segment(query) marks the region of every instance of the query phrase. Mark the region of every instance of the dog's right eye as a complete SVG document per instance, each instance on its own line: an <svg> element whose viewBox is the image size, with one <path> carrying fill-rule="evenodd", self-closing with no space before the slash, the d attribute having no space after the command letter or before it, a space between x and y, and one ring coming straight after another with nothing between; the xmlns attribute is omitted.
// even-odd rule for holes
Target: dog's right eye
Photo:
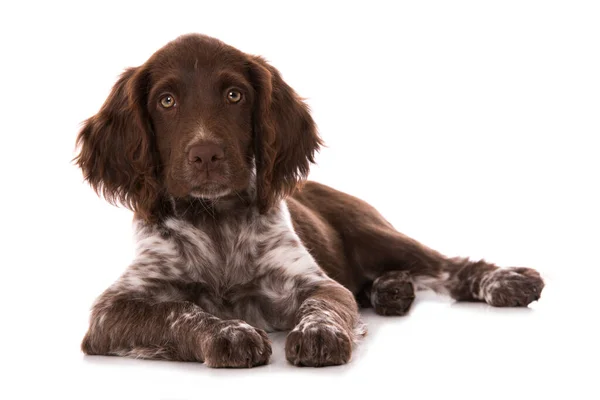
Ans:
<svg viewBox="0 0 600 400"><path fill-rule="evenodd" d="M166 95L162 97L161 97L159 101L160 105L164 108L170 108L176 105L175 98L171 95Z"/></svg>

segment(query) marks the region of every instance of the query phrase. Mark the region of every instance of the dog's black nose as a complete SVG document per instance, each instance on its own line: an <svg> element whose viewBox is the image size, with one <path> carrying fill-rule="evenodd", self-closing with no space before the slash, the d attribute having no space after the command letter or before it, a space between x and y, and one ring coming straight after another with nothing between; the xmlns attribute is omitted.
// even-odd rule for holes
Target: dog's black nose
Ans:
<svg viewBox="0 0 600 400"><path fill-rule="evenodd" d="M220 164L224 157L224 151L219 145L212 143L196 145L189 149L188 156L188 161L193 164L196 168L209 170L213 169Z"/></svg>

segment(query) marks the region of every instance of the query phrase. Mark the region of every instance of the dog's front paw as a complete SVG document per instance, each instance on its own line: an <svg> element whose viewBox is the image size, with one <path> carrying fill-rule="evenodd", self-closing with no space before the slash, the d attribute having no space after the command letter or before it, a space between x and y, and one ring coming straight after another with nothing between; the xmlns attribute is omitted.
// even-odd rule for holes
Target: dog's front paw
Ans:
<svg viewBox="0 0 600 400"><path fill-rule="evenodd" d="M346 364L350 359L352 350L352 342L348 334L340 327L333 323L325 321L320 321L309 323L301 323L287 335L285 350L287 360L294 365L317 367Z"/></svg>
<svg viewBox="0 0 600 400"><path fill-rule="evenodd" d="M494 271L484 278L481 285L481 296L488 304L499 307L511 307L520 306L525 307L532 302L538 300L544 287L544 283L538 272L529 268L502 268Z"/></svg>
<svg viewBox="0 0 600 400"><path fill-rule="evenodd" d="M208 367L221 368L226 367L239 368L247 368L266 364L272 353L270 341L265 331L255 328L244 322L239 320L227 320L215 327L214 334L206 338L203 343L204 361Z"/></svg>

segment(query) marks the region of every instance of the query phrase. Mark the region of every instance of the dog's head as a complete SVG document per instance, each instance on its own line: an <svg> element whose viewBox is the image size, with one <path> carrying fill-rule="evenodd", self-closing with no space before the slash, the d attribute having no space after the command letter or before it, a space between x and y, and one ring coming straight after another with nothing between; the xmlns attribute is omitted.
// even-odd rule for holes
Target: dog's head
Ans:
<svg viewBox="0 0 600 400"><path fill-rule="evenodd" d="M259 57L248 55L213 38L200 35L185 35L171 42L159 50L142 66L126 70L114 86L111 93L98 113L86 121L78 137L79 153L75 160L83 171L85 178L95 190L111 202L124 204L145 219L152 220L163 197L215 199L236 195L245 190L255 181L258 205L262 213L268 210L278 199L291 193L306 176L321 142L307 107L298 96L282 79L278 71Z"/></svg>

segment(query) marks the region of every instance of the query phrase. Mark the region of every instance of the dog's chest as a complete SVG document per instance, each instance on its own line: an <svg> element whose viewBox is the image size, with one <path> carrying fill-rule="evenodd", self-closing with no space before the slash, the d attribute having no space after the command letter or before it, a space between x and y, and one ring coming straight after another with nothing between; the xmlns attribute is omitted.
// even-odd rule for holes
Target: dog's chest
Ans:
<svg viewBox="0 0 600 400"><path fill-rule="evenodd" d="M187 226L187 231L177 237L182 254L185 259L186 268L194 281L206 283L217 291L226 290L234 286L246 284L254 279L258 272L257 264L264 236L265 227L261 224L232 219L210 224L201 225L197 224Z"/></svg>
<svg viewBox="0 0 600 400"><path fill-rule="evenodd" d="M257 273L257 260L262 241L261 236L255 225L249 224L241 224L225 223L217 230L218 234L213 240L213 247L216 252L217 264L215 270L221 269L222 283L228 286L239 284L244 284L251 280Z"/></svg>

